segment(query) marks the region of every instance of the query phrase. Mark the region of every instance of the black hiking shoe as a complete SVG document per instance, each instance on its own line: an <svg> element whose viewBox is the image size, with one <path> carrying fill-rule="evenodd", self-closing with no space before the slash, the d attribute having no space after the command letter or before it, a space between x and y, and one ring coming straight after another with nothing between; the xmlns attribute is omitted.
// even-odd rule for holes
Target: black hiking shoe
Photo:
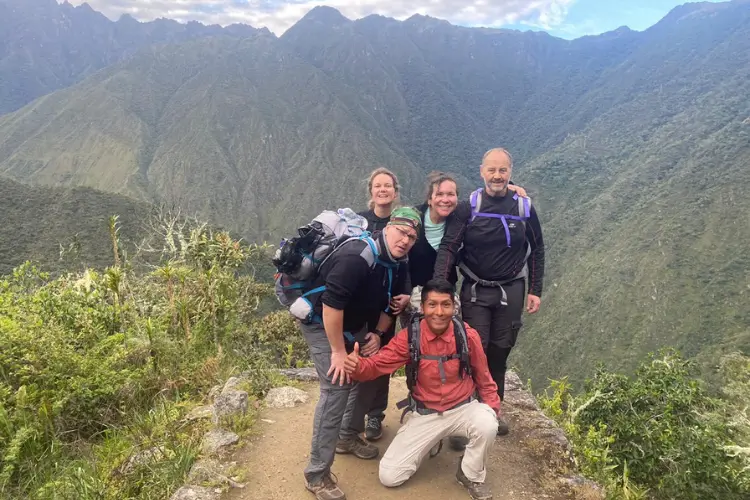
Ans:
<svg viewBox="0 0 750 500"><path fill-rule="evenodd" d="M463 456L461 456L458 465L456 476L457 481L468 490L468 492L473 500L492 500L493 496L490 487L484 483L470 481L465 475L462 470L462 462Z"/></svg>
<svg viewBox="0 0 750 500"><path fill-rule="evenodd" d="M307 490L315 494L317 500L346 500L346 497L344 493L337 485L337 480L333 474L330 472L318 482L312 484L306 481L305 482L305 486Z"/></svg>
<svg viewBox="0 0 750 500"><path fill-rule="evenodd" d="M469 441L467 437L462 436L449 436L449 443L452 450L459 451L464 451Z"/></svg>
<svg viewBox="0 0 750 500"><path fill-rule="evenodd" d="M373 459L378 457L379 453L379 449L375 446L367 442L358 435L348 439L339 439L335 451L340 454L352 454L361 459Z"/></svg>
<svg viewBox="0 0 750 500"><path fill-rule="evenodd" d="M502 436L507 435L509 432L509 425L506 420L502 417L498 416L497 418L498 424L497 435Z"/></svg>
<svg viewBox="0 0 750 500"><path fill-rule="evenodd" d="M376 441L382 437L382 422L377 418L368 418L367 423L365 431L365 436L368 441Z"/></svg>

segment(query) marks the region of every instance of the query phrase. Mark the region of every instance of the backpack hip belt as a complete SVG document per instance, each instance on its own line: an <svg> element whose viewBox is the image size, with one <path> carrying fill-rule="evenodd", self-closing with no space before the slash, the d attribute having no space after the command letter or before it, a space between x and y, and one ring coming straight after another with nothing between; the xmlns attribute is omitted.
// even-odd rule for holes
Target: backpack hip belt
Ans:
<svg viewBox="0 0 750 500"><path fill-rule="evenodd" d="M484 280L480 278L468 268L464 262L460 262L458 266L464 276L473 282L471 286L471 298L470 302L475 303L477 299L476 290L476 286L479 285L492 288L500 288L502 294L501 303L502 306L507 306L507 294L503 286L517 280L528 278L528 265L525 263L521 272L512 278L506 280L494 281Z"/></svg>
<svg viewBox="0 0 750 500"><path fill-rule="evenodd" d="M421 415L425 415L436 414L441 415L445 412L453 410L478 399L475 393L473 393L467 398L459 402L450 408L440 411L434 409L428 408L421 402L412 397L412 406L406 409L407 411L410 410L415 412Z"/></svg>

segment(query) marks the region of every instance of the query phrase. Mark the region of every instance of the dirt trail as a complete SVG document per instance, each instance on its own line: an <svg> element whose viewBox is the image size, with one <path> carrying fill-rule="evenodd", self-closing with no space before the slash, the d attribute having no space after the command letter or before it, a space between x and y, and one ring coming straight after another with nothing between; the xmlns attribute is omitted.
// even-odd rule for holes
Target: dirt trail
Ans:
<svg viewBox="0 0 750 500"><path fill-rule="evenodd" d="M287 409L264 409L260 418L274 422L258 421L254 435L246 439L243 446L235 452L233 458L244 473L245 489L232 489L222 498L236 500L302 500L315 498L304 487L303 471L308 459L314 409L319 395L317 384L307 383L302 386L311 397L307 404ZM459 453L450 449L446 440L440 454L436 458L426 460L415 475L401 487L389 489L381 485L378 478L378 460L361 460L349 455L337 455L332 468L349 500L403 500L407 495L434 500L443 500L469 498L468 493L454 480ZM538 500L542 499L561 500L569 497L561 493L545 490L538 484L545 466L520 444L522 437L519 432L513 432L514 420L510 417L511 431L510 435L497 438L488 467L488 480L492 488L495 500ZM395 403L407 394L404 379L394 378L391 382L390 399L385 421L383 437L375 443L379 448L382 456L399 427L400 411L395 408Z"/></svg>

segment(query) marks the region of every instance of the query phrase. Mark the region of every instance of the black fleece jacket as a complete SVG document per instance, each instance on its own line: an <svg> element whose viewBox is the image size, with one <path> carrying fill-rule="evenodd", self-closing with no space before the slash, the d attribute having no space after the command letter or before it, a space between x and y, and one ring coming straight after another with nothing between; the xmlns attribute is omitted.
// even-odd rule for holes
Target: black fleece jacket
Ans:
<svg viewBox="0 0 750 500"><path fill-rule="evenodd" d="M322 317L322 304L344 311L344 330L354 333L360 331L372 318L377 316L388 307L388 295L389 289L388 268L377 263L372 270L364 256L368 254L369 250L365 241L357 240L344 243L342 247L336 250L321 267L314 287L325 285L326 289L315 304L315 313ZM389 256L381 231L372 234L378 248L380 260L394 264L392 282L390 291L395 295L395 291L402 290L408 273L407 260L396 261Z"/></svg>
<svg viewBox="0 0 750 500"><path fill-rule="evenodd" d="M543 286L545 255L541 226L533 205L524 232L522 224L513 221L509 222L511 245L507 246L506 236L501 220L487 217L477 217L471 222L471 206L469 201L462 201L446 222L446 230L438 252L435 267L435 277L451 278L451 271L460 260L479 278L490 281L499 281L513 278L522 270L526 253L526 244L530 244L531 252L528 259L529 273L529 293L541 297ZM512 198L514 193L510 192L506 196L493 197L483 193L480 210L487 213L519 215L517 201Z"/></svg>
<svg viewBox="0 0 750 500"><path fill-rule="evenodd" d="M433 276L437 256L437 252L430 244L426 237L424 223L428 206L427 203L416 207L422 214L422 227L421 225L418 239L409 253L409 266L411 282L411 286L424 286ZM451 283L457 282L457 274L454 266L450 266L449 279Z"/></svg>
<svg viewBox="0 0 750 500"><path fill-rule="evenodd" d="M368 225L367 230L371 232L382 231L390 220L390 216L386 217L379 217L373 212L375 211L371 209L366 211L360 212L357 214L363 217L368 221Z"/></svg>

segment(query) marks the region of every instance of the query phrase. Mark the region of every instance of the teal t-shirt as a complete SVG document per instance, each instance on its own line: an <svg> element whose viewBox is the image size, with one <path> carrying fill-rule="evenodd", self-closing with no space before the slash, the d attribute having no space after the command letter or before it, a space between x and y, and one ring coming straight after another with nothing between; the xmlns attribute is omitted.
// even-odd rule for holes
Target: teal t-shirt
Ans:
<svg viewBox="0 0 750 500"><path fill-rule="evenodd" d="M445 221L437 224L433 223L430 218L430 208L428 208L425 213L424 222L425 232L426 238L430 245L437 251L443 237L445 229Z"/></svg>

